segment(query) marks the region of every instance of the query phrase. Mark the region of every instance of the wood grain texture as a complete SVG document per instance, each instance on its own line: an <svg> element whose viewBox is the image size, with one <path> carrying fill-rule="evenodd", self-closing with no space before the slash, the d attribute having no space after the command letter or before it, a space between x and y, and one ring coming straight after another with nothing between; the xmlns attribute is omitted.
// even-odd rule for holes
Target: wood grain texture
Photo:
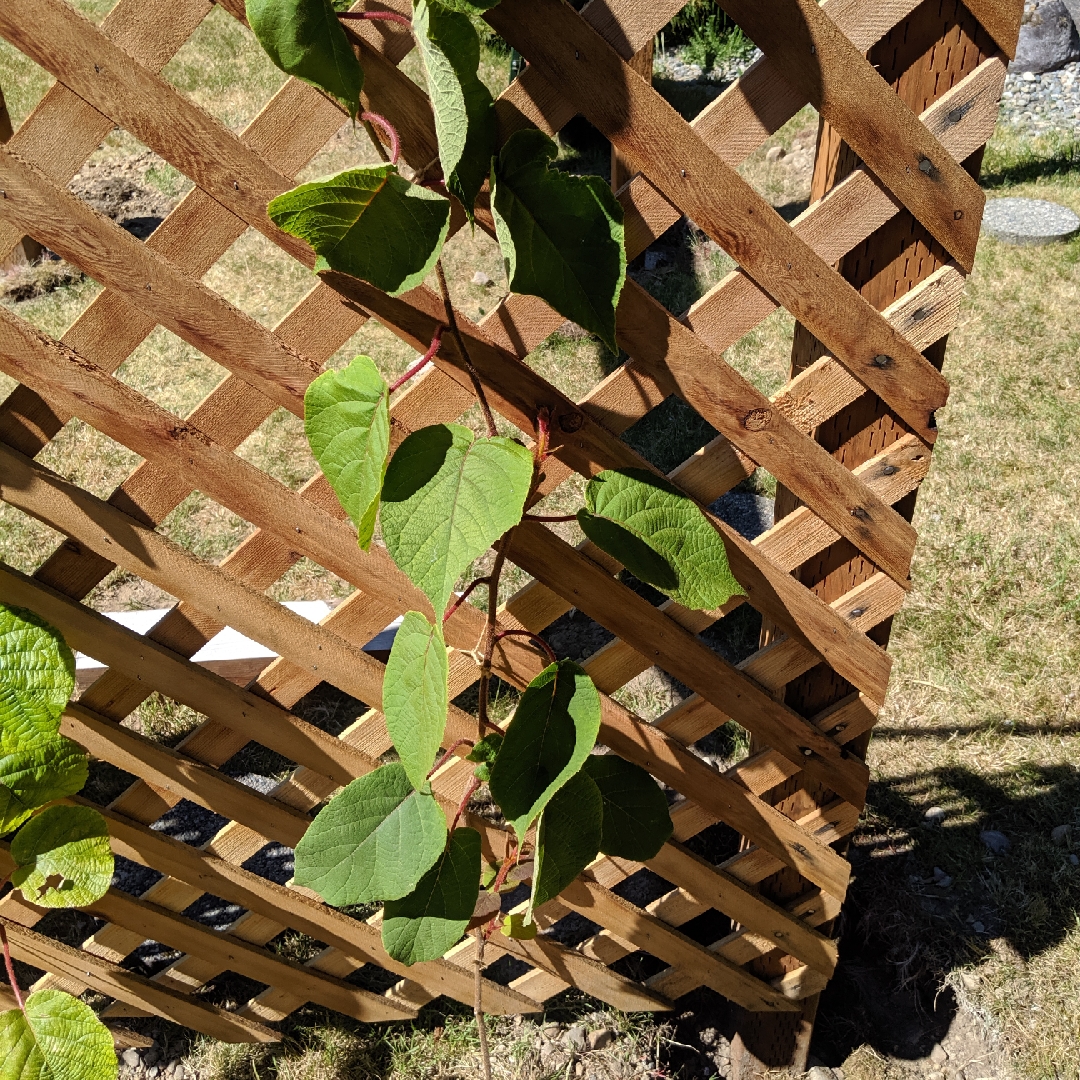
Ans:
<svg viewBox="0 0 1080 1080"><path fill-rule="evenodd" d="M936 438L931 415L946 402L947 386L941 376L879 314L817 256L734 170L719 158L660 96L629 70L615 51L569 8L555 0L506 0L486 16L502 35L558 83L595 126L642 166L649 179L718 243L767 291L825 340L858 379L892 405L928 444Z"/></svg>
<svg viewBox="0 0 1080 1080"><path fill-rule="evenodd" d="M722 0L725 9L761 49L780 63L786 79L797 87L825 119L841 133L879 179L919 219L967 272L971 271L985 197L981 189L925 127L814 0L777 0L766 8L749 0Z"/></svg>
<svg viewBox="0 0 1080 1080"><path fill-rule="evenodd" d="M233 1042L254 1042L271 1043L281 1040L278 1032L252 1020L238 1017L226 1010L193 1000L166 988L159 987L140 975L94 957L22 926L10 919L0 918L6 930L14 957L36 967L45 968L84 982L100 993L149 1008L160 1015L217 1039Z"/></svg>

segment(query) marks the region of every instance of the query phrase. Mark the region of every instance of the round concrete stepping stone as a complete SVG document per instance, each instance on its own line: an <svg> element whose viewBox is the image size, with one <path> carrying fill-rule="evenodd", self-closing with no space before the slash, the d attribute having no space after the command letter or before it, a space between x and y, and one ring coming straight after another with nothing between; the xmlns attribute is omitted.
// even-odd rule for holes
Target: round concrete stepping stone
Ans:
<svg viewBox="0 0 1080 1080"><path fill-rule="evenodd" d="M1080 231L1080 217L1068 208L1049 201L1015 197L1006 197L989 200L985 208L982 227L985 232L1006 243L1019 246L1041 245L1069 239Z"/></svg>

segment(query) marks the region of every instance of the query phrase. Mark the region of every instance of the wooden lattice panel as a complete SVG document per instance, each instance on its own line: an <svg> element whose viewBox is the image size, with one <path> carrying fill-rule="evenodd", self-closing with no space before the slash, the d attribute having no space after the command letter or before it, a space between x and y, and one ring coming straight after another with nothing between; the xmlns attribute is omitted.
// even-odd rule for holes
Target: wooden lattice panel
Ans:
<svg viewBox="0 0 1080 1080"><path fill-rule="evenodd" d="M621 1009L659 1009L705 984L752 1012L803 1014L838 960L829 929L844 900L850 870L840 852L866 798L865 744L889 684L882 632L903 602L916 535L907 518L929 460L948 386L928 356L954 327L981 220L983 194L962 166L988 141L1019 20L1020 0L952 0L725 0L724 7L766 54L691 123L685 123L628 63L683 4L680 0L593 0L580 13L558 0L503 0L488 19L531 63L497 102L500 141L527 124L554 133L581 111L640 172L620 189L631 259L686 213L740 265L678 319L629 279L618 310L618 340L630 359L576 403L522 362L563 320L536 298L514 295L477 325L458 316L494 408L530 439L541 407L552 412L553 446L540 491L610 467L649 467L618 436L674 393L721 432L670 476L705 507L761 466L778 478L793 511L751 543L714 517L746 595L711 613L648 604L615 576L619 567L588 543L576 549L534 520L515 529L508 556L532 579L500 611L502 625L540 632L575 606L617 636L584 663L604 695L600 741L674 789L675 837L648 866L675 887L644 908L611 891L641 866L603 857L538 914L543 928L576 911L603 929L573 949L544 934L530 942L493 937L488 959L508 952L528 967L506 987L485 978L484 1007L492 1013L531 1012L571 984ZM467 938L445 960L403 968L384 953L376 918L363 923L241 867L270 840L294 847L316 808L338 787L374 768L391 745L379 709L383 666L361 646L422 597L377 544L365 554L321 474L296 493L235 453L278 406L302 416L304 390L326 360L372 316L414 347L424 347L441 317L441 300L423 286L397 299L329 271L274 330L261 327L199 281L249 226L310 269L312 251L270 224L264 209L341 127L343 112L311 87L291 79L241 135L229 133L158 74L213 8L209 0L120 0L97 29L61 0L4 0L0 33L57 80L0 154L0 261L28 234L105 286L59 341L0 308L0 367L21 384L0 407L0 495L68 537L29 577L0 566L0 600L33 608L108 668L66 712L63 732L139 779L106 810L116 852L166 875L137 900L116 889L89 910L107 923L77 951L32 930L43 913L10 893L0 903L15 953L73 992L91 986L115 998L108 1015L153 1011L223 1039L272 1040L274 1022L310 1000L367 1021L407 1018L439 994L471 1002L474 940ZM68 183L116 123L192 179L195 187L144 244L70 194ZM734 169L809 101L850 157L824 196L788 226ZM974 22L983 42L960 79L935 81L918 116L864 55L931 5L941 18ZM412 43L394 24L362 22L365 104L397 125L407 164L424 169L437 155L432 112L423 92L397 68ZM114 373L159 324L230 372L184 421L119 380ZM782 304L816 342L814 354L770 401L726 363L722 354ZM34 459L75 416L144 459L106 501L80 489ZM903 214L918 224L941 257L882 298L861 292L836 268ZM434 367L397 396L392 408L394 445L419 426L458 419L474 398L452 342L445 342ZM218 566L209 565L155 530L196 489L256 527ZM118 565L180 599L145 639L100 616L80 601ZM304 555L358 589L318 625L308 624L265 594ZM281 655L243 690L188 659L227 624ZM119 725L154 690L198 711L206 720L171 751ZM695 636L744 601L767 619L767 645L732 667ZM610 696L653 664L691 688L691 696L650 724ZM323 680L372 707L337 739L289 711ZM243 786L217 769L253 739L299 766L267 796ZM889 438L847 461L814 435L870 403L891 424ZM185 797L230 819L201 849L166 837L149 826ZM447 623L453 694L473 684L483 614L467 602ZM722 773L689 748L731 718L752 733L754 753ZM237 1012L202 1003L194 991L227 969L269 986ZM825 600L800 569L841 549L860 562L853 584ZM714 867L682 844L719 820L745 837L740 853ZM247 909L224 936L178 914L206 892ZM496 674L521 688L540 670L541 659L522 639L501 640ZM149 938L186 954L150 981L116 965ZM328 944L302 968L263 947L287 926ZM833 691L825 708L797 711L783 688L814 671L827 671ZM731 919L732 931L706 947L677 929L712 908ZM455 806L471 771L455 759L433 781L445 806ZM610 967L640 949L666 966L642 984ZM379 995L344 980L366 964L401 977ZM474 816L490 858L506 850L506 831ZM446 741L476 735L476 719L453 709ZM243 0L220 0L240 20ZM782 876L784 895L763 886Z"/></svg>

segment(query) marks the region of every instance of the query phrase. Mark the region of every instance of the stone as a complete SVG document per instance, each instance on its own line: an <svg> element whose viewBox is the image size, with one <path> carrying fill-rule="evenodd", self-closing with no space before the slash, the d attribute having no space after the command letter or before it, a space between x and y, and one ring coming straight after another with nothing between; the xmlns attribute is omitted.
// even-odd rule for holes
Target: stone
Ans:
<svg viewBox="0 0 1080 1080"><path fill-rule="evenodd" d="M554 1039L558 1037L561 1031L561 1026L557 1023L549 1023L543 1027L543 1034L550 1039Z"/></svg>
<svg viewBox="0 0 1080 1080"><path fill-rule="evenodd" d="M979 978L973 973L964 971L960 975L960 980L965 989L969 991L973 991L977 989L979 985Z"/></svg>
<svg viewBox="0 0 1080 1080"><path fill-rule="evenodd" d="M929 1055L930 1061L936 1065L941 1066L948 1060L948 1054L940 1043L935 1043L931 1050Z"/></svg>
<svg viewBox="0 0 1080 1080"><path fill-rule="evenodd" d="M589 1033L588 1038L588 1043L589 1049L594 1051L603 1049L612 1043L616 1036L616 1032L612 1028L605 1027Z"/></svg>
<svg viewBox="0 0 1080 1080"><path fill-rule="evenodd" d="M832 1069L821 1065L815 1065L808 1070L807 1075L808 1080L835 1080L835 1075Z"/></svg>
<svg viewBox="0 0 1080 1080"><path fill-rule="evenodd" d="M940 867L935 867L933 873L934 883L941 888L946 889L950 887L953 882L953 878L949 875Z"/></svg>
<svg viewBox="0 0 1080 1080"><path fill-rule="evenodd" d="M147 1074L150 1080L154 1080L160 1073L159 1067L155 1065L149 1068Z"/></svg>
<svg viewBox="0 0 1080 1080"><path fill-rule="evenodd" d="M980 838L988 850L995 855L1002 855L1007 853L1011 847L1011 842L1005 834L996 830L985 830L980 833Z"/></svg>
<svg viewBox="0 0 1080 1080"><path fill-rule="evenodd" d="M183 1064L177 1061L173 1074L173 1080L185 1080L187 1070Z"/></svg>
<svg viewBox="0 0 1080 1080"><path fill-rule="evenodd" d="M1040 73L1054 71L1080 58L1080 38L1069 11L1063 0L1026 0L1015 57L1010 67L1013 71Z"/></svg>
<svg viewBox="0 0 1080 1080"><path fill-rule="evenodd" d="M1068 860L1073 867L1080 866L1080 857L1076 854L1069 854Z"/></svg>
<svg viewBox="0 0 1080 1080"><path fill-rule="evenodd" d="M1005 197L988 201L985 208L982 227L985 232L1003 242L1018 246L1033 246L1068 240L1080 231L1080 217L1068 208L1049 201L1014 197Z"/></svg>
<svg viewBox="0 0 1080 1080"><path fill-rule="evenodd" d="M1071 841L1072 827L1068 824L1056 826L1051 832L1051 840L1056 846L1063 847L1071 846Z"/></svg>
<svg viewBox="0 0 1080 1080"><path fill-rule="evenodd" d="M937 806L932 806L925 811L924 816L924 824L928 827L940 826L944 821L946 817L946 812L944 808Z"/></svg>
<svg viewBox="0 0 1080 1080"><path fill-rule="evenodd" d="M767 162L775 162L781 160L787 155L787 151L782 146L774 146L767 151L765 157Z"/></svg>
<svg viewBox="0 0 1080 1080"><path fill-rule="evenodd" d="M564 1039L566 1045L576 1050L581 1050L586 1046L587 1035L584 1025L574 1024L567 1032Z"/></svg>
<svg viewBox="0 0 1080 1080"><path fill-rule="evenodd" d="M138 1051L134 1048L129 1048L124 1050L121 1056L121 1060L126 1067L134 1069L139 1067L141 1063L141 1059Z"/></svg>
<svg viewBox="0 0 1080 1080"><path fill-rule="evenodd" d="M156 1046L152 1046L143 1053L143 1063L148 1067L157 1064L161 1057L161 1053Z"/></svg>
<svg viewBox="0 0 1080 1080"><path fill-rule="evenodd" d="M973 932L980 934L985 932L985 927L983 923L979 921L975 921L972 925Z"/></svg>
<svg viewBox="0 0 1080 1080"><path fill-rule="evenodd" d="M487 274L482 271L476 271L471 279L473 284L482 287L487 287L491 286L495 283Z"/></svg>

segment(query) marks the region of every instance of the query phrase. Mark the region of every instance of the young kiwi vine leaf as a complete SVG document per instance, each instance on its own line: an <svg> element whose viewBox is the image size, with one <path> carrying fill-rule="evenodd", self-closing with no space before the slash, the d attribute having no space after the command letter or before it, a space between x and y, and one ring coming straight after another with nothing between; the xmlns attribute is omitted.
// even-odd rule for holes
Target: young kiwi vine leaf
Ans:
<svg viewBox="0 0 1080 1080"><path fill-rule="evenodd" d="M533 294L616 350L616 311L627 271L621 206L602 178L556 170L557 145L538 129L517 130L499 146L492 97L479 77L480 43L473 21L499 0L414 0L411 18L389 11L335 11L345 0L247 0L250 25L275 64L324 91L378 133L382 165L353 167L271 199L266 212L278 227L306 241L317 255L316 271L331 268L397 297L435 278L442 311L434 317L430 293L412 305L426 314L431 347L391 385L368 356L314 380L305 398L305 428L311 451L356 530L362 552L380 542L402 575L400 592L407 608L385 668L381 706L398 759L354 780L323 807L296 848L296 879L336 906L383 902L383 947L402 965L437 959L475 931L475 1010L485 1078L491 1075L483 1008L485 945L495 931L526 939L539 933L532 915L600 855L642 860L653 857L673 834L665 794L644 768L598 749L602 699L587 672L500 610L500 586L518 523L578 522L586 535L633 573L687 606L711 611L742 590L729 569L724 539L694 500L645 468L603 471L588 482L584 506L574 514L528 513L542 497L543 461L561 448L552 438L552 401L536 408L534 444L500 431L484 377L494 377L490 350L459 321L442 255L456 200L468 221L495 230L513 292ZM357 25L366 19L410 27L426 77L438 149L438 161L401 163L394 101L361 112ZM389 395L401 389L403 403L422 384L405 385L437 356L467 374L479 409L479 424L439 423L395 435ZM472 655L478 687L475 735L448 728L451 668L443 626L481 622L473 602L481 585L486 606ZM496 645L520 636L543 654L547 665L527 683L509 721L496 716L492 701ZM15 815L38 781L27 765L0 761L0 783L8 783ZM509 826L509 843L469 808L484 784ZM531 881L529 904L503 918L498 895ZM508 850L500 865L485 872L480 849ZM490 191L490 218L476 212L484 186Z"/></svg>
<svg viewBox="0 0 1080 1080"><path fill-rule="evenodd" d="M87 754L76 742L59 735L60 720L74 689L74 658L60 632L29 610L0 603L0 833L18 829L8 842L12 869L0 888L9 881L25 900L39 907L84 907L98 901L108 890L114 873L106 819L92 807L53 802L79 792L87 778ZM12 947L4 920L0 918L0 936L7 975L17 1007L0 1014L0 1059L5 1080L37 1080L47 1075L75 1080L115 1080L119 1069L111 1034L87 1004L61 990L46 989L24 997L14 970Z"/></svg>

